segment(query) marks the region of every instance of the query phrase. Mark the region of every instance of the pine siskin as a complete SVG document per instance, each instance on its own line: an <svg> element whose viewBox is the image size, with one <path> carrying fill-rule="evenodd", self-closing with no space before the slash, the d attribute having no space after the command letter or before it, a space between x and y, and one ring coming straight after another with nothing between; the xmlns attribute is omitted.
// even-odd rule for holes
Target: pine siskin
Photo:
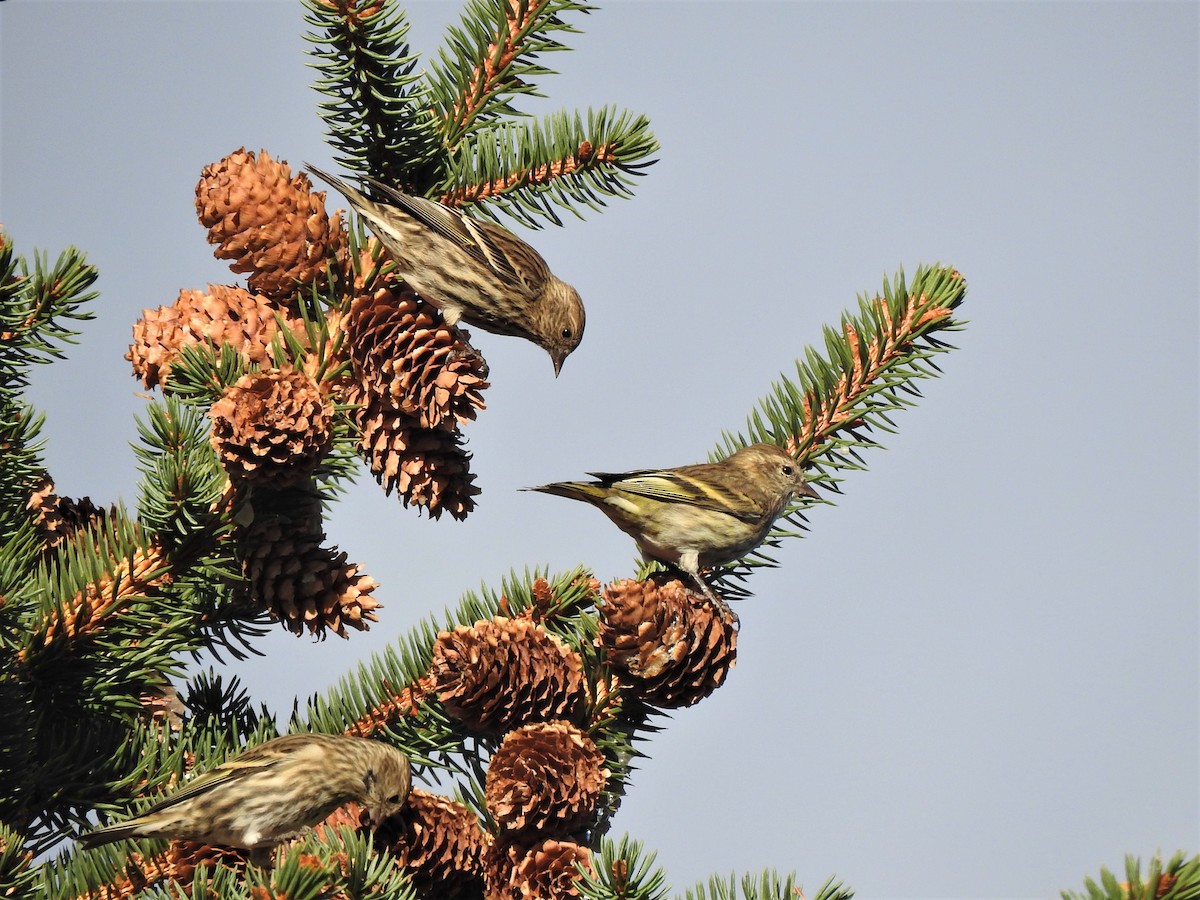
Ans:
<svg viewBox="0 0 1200 900"><path fill-rule="evenodd" d="M552 274L540 253L503 227L470 217L434 201L405 194L372 178L364 178L381 200L371 200L347 182L308 163L307 170L339 190L387 248L399 272L412 289L441 310L451 327L460 320L489 332L525 338L548 351L557 376L566 357L580 344L585 326L585 310L575 289Z"/></svg>
<svg viewBox="0 0 1200 900"><path fill-rule="evenodd" d="M252 850L252 860L261 861L263 853L321 821L346 802L357 801L367 809L375 825L404 806L411 784L409 759L400 750L381 741L341 735L295 733L273 739L248 750L189 782L185 787L137 817L81 835L78 840L86 848L135 837L178 839Z"/></svg>
<svg viewBox="0 0 1200 900"><path fill-rule="evenodd" d="M587 502L599 508L622 530L632 536L644 556L675 567L687 574L735 625L739 619L700 576L701 570L737 559L757 547L794 496L819 496L804 480L802 470L795 460L779 447L762 443L744 447L720 462L691 465L665 470L638 470L625 473L590 473L598 481L553 483L529 489Z"/></svg>

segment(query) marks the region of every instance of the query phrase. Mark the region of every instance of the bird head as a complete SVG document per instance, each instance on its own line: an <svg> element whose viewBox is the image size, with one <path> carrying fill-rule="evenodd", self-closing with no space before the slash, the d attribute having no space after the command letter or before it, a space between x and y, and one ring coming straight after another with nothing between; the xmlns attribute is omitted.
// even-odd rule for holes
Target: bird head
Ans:
<svg viewBox="0 0 1200 900"><path fill-rule="evenodd" d="M372 742L378 744L378 748L372 748L372 756L364 776L364 796L362 801L370 816L373 825L377 827L385 819L399 811L406 803L411 786L411 767L407 756L399 750L381 742Z"/></svg>
<svg viewBox="0 0 1200 900"><path fill-rule="evenodd" d="M805 482L803 467L785 451L776 445L762 443L749 446L738 451L729 459L753 473L753 481L760 486L765 494L778 500L778 507L781 511L792 499L802 496L818 498L819 494Z"/></svg>
<svg viewBox="0 0 1200 900"><path fill-rule="evenodd" d="M537 343L549 353L557 377L567 356L576 349L582 339L585 325L585 311L578 293L573 287L552 275L546 283L534 314L534 332Z"/></svg>

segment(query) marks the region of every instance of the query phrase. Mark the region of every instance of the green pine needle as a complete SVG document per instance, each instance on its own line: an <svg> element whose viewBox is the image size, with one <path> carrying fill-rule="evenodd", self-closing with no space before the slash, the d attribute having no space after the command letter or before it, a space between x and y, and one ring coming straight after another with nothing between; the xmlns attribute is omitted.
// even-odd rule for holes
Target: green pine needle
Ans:
<svg viewBox="0 0 1200 900"><path fill-rule="evenodd" d="M624 834L619 841L601 840L597 851L593 851L590 867L578 866L582 877L574 884L583 900L665 900L669 890L664 871L655 864L655 853L644 851L641 843Z"/></svg>
<svg viewBox="0 0 1200 900"><path fill-rule="evenodd" d="M896 431L893 414L914 405L920 394L918 383L941 373L933 359L955 348L935 335L961 330L965 324L953 316L966 294L966 281L951 266L921 266L910 281L901 270L890 281L885 278L880 294L858 296L858 313L844 312L837 329L824 328L824 355L809 346L795 363L795 376L781 376L748 418L745 431L723 434L722 443L709 458L720 458L753 442L769 442L786 448L811 470L808 479L823 495L821 500L803 498L778 523L762 546L740 560L714 569L713 574L724 593L735 597L749 594L742 584L756 568L778 564L771 552L786 538L803 536L809 527L806 512L817 504L832 502L828 495L840 493L845 474L865 469L863 451L881 446L874 434Z"/></svg>

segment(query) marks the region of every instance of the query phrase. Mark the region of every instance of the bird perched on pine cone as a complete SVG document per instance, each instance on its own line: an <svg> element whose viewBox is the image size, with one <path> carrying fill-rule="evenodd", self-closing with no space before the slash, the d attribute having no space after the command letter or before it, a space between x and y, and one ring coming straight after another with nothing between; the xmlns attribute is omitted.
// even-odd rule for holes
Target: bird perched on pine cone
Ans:
<svg viewBox="0 0 1200 900"><path fill-rule="evenodd" d="M439 203L404 193L370 177L363 178L379 199L373 200L345 181L310 164L306 168L341 192L388 250L401 276L421 297L441 309L447 323L453 326L460 320L492 333L515 336L531 341L549 352L557 376L566 357L577 347L584 333L585 311L577 291L553 275L542 256L528 244L501 226L472 218Z"/></svg>
<svg viewBox="0 0 1200 900"><path fill-rule="evenodd" d="M129 838L168 838L247 849L254 861L265 862L272 848L325 819L333 811L351 800L363 804L375 825L404 806L412 783L408 757L397 748L376 740L340 735L296 733L269 740L244 752L189 782L186 786L137 817L81 835L78 840L86 848Z"/></svg>
<svg viewBox="0 0 1200 900"><path fill-rule="evenodd" d="M775 445L761 443L742 448L722 461L661 470L639 470L623 473L590 473L597 481L552 483L529 489L587 502L603 511L619 528L632 537L645 557L676 567L687 575L734 625L739 618L700 576L701 570L735 560L756 548L766 537L772 525L795 496L819 496L804 480L802 469L790 455Z"/></svg>

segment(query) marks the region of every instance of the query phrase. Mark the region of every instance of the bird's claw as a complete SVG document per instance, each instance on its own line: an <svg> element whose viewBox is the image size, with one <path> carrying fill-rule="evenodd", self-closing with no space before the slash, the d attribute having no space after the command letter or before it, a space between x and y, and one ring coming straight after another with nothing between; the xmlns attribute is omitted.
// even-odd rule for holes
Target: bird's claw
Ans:
<svg viewBox="0 0 1200 900"><path fill-rule="evenodd" d="M486 380L490 373L490 367L481 352L469 343L469 334L457 326L453 326L457 337L459 346L452 349L447 358L448 362L464 359L470 361L476 369L480 377Z"/></svg>
<svg viewBox="0 0 1200 900"><path fill-rule="evenodd" d="M696 575L695 580L706 597L713 605L724 620L731 625L734 631L740 631L740 619L724 598L720 597L702 577Z"/></svg>

